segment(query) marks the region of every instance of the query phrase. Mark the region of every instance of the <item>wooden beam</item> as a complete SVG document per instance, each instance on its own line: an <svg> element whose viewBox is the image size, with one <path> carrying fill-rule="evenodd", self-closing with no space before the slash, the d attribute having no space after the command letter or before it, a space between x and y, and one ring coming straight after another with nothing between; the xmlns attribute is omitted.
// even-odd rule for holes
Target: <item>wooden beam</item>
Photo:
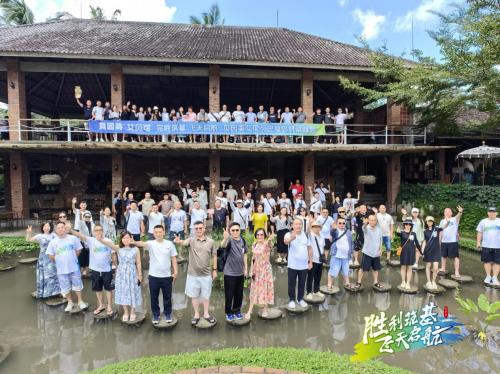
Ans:
<svg viewBox="0 0 500 374"><path fill-rule="evenodd" d="M368 72L353 72L349 71L339 72L333 71L329 72L325 71L314 71L313 76L314 80L319 81L340 81L339 76L343 76L352 80L362 82L377 82L381 80L376 78L372 73Z"/></svg>
<svg viewBox="0 0 500 374"><path fill-rule="evenodd" d="M166 76L187 76L208 77L209 73L208 67L188 67L164 65L162 66L151 66L129 65L123 65L123 75L143 75Z"/></svg>
<svg viewBox="0 0 500 374"><path fill-rule="evenodd" d="M20 63L21 70L26 72L65 73L77 73L100 74L109 74L109 64L76 63L67 63L45 62L35 62L25 61Z"/></svg>
<svg viewBox="0 0 500 374"><path fill-rule="evenodd" d="M278 79L297 80L301 80L302 76L301 71L289 70L282 70L260 69L250 69L246 68L242 69L232 68L221 68L221 77L230 78L237 78L260 79Z"/></svg>
<svg viewBox="0 0 500 374"><path fill-rule="evenodd" d="M55 103L55 110L58 107L62 91L63 86L64 84L66 73L63 73L61 79L59 86Z"/></svg>
<svg viewBox="0 0 500 374"><path fill-rule="evenodd" d="M51 77L52 73L50 73L46 75L30 89L27 93L27 95L29 95L36 91L41 85Z"/></svg>

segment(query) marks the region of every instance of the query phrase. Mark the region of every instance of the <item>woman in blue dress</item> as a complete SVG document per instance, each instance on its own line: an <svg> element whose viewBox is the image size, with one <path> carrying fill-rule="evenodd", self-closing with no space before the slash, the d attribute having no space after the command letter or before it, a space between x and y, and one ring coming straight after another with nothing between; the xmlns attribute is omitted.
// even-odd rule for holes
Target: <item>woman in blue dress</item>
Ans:
<svg viewBox="0 0 500 374"><path fill-rule="evenodd" d="M46 252L49 243L54 237L52 222L46 222L42 224L41 233L40 233L32 237L32 226L28 226L26 233L26 241L31 242L38 242L40 247L39 256L36 268L36 298L46 298L60 294L60 290L55 263L50 259Z"/></svg>

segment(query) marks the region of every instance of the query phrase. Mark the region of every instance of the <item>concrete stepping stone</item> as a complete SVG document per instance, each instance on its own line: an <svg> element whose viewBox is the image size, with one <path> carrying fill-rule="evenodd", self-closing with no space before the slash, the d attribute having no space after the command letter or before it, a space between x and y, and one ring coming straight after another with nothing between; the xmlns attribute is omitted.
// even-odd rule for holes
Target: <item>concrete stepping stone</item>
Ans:
<svg viewBox="0 0 500 374"><path fill-rule="evenodd" d="M283 310L279 308L275 307L276 308L268 308L268 312L266 316L263 316L263 309L259 309L258 313L258 317L264 320L275 320L281 318L283 315Z"/></svg>
<svg viewBox="0 0 500 374"><path fill-rule="evenodd" d="M373 285L372 284L372 289L376 292L381 292L379 293L388 292L392 289L392 285L388 284L390 283L383 282L379 282L379 283L382 287L381 289L377 288Z"/></svg>
<svg viewBox="0 0 500 374"><path fill-rule="evenodd" d="M320 292L321 292L327 295L333 295L339 292L341 292L340 291L339 287L335 286L335 285L329 290L327 286L325 285L321 286L320 287Z"/></svg>

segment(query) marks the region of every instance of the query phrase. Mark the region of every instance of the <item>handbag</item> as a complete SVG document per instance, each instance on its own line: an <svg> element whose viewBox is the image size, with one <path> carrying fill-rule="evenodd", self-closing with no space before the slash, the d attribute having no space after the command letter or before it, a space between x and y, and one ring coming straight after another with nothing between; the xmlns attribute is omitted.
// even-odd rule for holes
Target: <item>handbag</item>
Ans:
<svg viewBox="0 0 500 374"><path fill-rule="evenodd" d="M318 241L316 236L314 237L316 244L317 250L319 255L319 259L320 263L326 263L326 258L324 254L322 254L320 250Z"/></svg>
<svg viewBox="0 0 500 374"><path fill-rule="evenodd" d="M403 247L408 243L409 239L409 237L404 244L403 245L403 246L401 246L397 247L396 254L397 256L401 256L402 251Z"/></svg>

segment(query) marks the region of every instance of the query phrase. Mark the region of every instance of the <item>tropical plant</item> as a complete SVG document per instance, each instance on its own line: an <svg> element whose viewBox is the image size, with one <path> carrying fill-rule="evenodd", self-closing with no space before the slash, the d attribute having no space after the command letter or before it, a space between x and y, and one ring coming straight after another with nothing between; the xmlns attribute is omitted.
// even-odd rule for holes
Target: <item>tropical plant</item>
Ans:
<svg viewBox="0 0 500 374"><path fill-rule="evenodd" d="M24 252L35 251L39 249L38 244L33 242L27 242L24 237L0 237L0 256L5 255L11 254L19 252Z"/></svg>
<svg viewBox="0 0 500 374"><path fill-rule="evenodd" d="M436 134L449 133L458 133L463 128L486 130L497 127L500 120L500 71L498 61L500 61L500 33L492 31L500 29L500 8L498 0L469 0L454 6L449 14L434 13L440 18L441 24L439 28L428 32L441 51L441 61L423 56L422 51L411 51L416 63L388 55L385 46L372 51L366 43L365 46L370 53L374 74L381 81L372 88L365 87L358 82L343 77L339 78L342 86L349 91L359 94L367 102L374 102L385 97L396 103L404 105L416 114L416 124L421 127L431 126Z"/></svg>
<svg viewBox="0 0 500 374"><path fill-rule="evenodd" d="M26 25L34 23L34 15L32 11L28 6L24 0L0 0L0 24L11 25Z"/></svg>
<svg viewBox="0 0 500 374"><path fill-rule="evenodd" d="M468 315L471 319L473 330L473 336L478 338L485 344L488 340L488 327L492 322L500 317L500 301L490 303L485 294L478 295L477 304L470 298L465 299L457 292L455 299L462 308L458 309Z"/></svg>
<svg viewBox="0 0 500 374"><path fill-rule="evenodd" d="M58 11L54 16L47 18L47 21L53 21L70 19L76 18L70 13L65 11Z"/></svg>
<svg viewBox="0 0 500 374"><path fill-rule="evenodd" d="M106 20L107 18L105 15L104 11L101 7L97 6L93 7L95 6L90 5L89 8L90 6L91 17L89 18L96 20ZM121 14L121 10L120 9L116 9L113 13L110 19L111 20L116 21Z"/></svg>
<svg viewBox="0 0 500 374"><path fill-rule="evenodd" d="M208 12L203 12L201 15L201 19L196 16L190 16L190 23L192 24L212 26L219 25L224 25L224 18L221 17L220 9L217 3L213 3Z"/></svg>

